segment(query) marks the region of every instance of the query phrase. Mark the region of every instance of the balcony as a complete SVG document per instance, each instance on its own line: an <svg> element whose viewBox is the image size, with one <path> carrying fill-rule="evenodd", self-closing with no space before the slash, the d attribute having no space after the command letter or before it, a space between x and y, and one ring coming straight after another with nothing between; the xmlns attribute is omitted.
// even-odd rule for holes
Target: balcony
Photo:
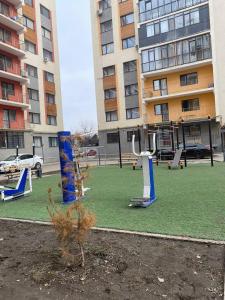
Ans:
<svg viewBox="0 0 225 300"><path fill-rule="evenodd" d="M23 3L23 1L21 0L8 0L6 1L16 7L20 7Z"/></svg>
<svg viewBox="0 0 225 300"><path fill-rule="evenodd" d="M0 11L0 23L4 25L9 28L18 32L23 31L25 30L25 26L23 24L23 18L22 16L18 16L12 15L10 12L9 14L5 12L4 13Z"/></svg>
<svg viewBox="0 0 225 300"><path fill-rule="evenodd" d="M0 50L4 51L5 52L9 53L18 57L21 59L25 57L25 45L23 41L19 41L18 39L12 38L8 40L4 39L0 39Z"/></svg>
<svg viewBox="0 0 225 300"><path fill-rule="evenodd" d="M154 93L149 89L145 89L143 95L143 103L148 103L163 100L180 98L185 97L190 97L199 95L203 94L214 93L214 85L215 84L211 83L207 87L200 89L185 91L181 91L169 94L165 92L166 93L162 93L159 95L157 95Z"/></svg>
<svg viewBox="0 0 225 300"><path fill-rule="evenodd" d="M22 67L18 64L12 63L14 64L8 65L4 62L6 61L0 61L0 77L3 78L14 81L18 82L21 84L27 84L29 83L29 79L27 77L27 72L24 70L20 68Z"/></svg>
<svg viewBox="0 0 225 300"><path fill-rule="evenodd" d="M13 98L15 99L12 99L12 97L6 90L2 89L1 91L0 89L0 105L1 105L9 107L20 108L23 110L31 109L30 108L30 106L28 96L29 95L25 94L17 93Z"/></svg>

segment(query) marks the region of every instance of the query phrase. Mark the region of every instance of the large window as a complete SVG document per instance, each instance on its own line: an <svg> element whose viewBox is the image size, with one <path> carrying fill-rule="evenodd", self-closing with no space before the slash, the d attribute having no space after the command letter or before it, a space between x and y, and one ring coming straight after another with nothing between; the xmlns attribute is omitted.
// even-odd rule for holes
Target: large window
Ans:
<svg viewBox="0 0 225 300"><path fill-rule="evenodd" d="M180 76L180 82L181 86L184 86L196 84L198 83L198 75L195 71L194 73L185 74Z"/></svg>
<svg viewBox="0 0 225 300"><path fill-rule="evenodd" d="M25 4L30 6L33 7L33 0L24 0L24 2Z"/></svg>
<svg viewBox="0 0 225 300"><path fill-rule="evenodd" d="M47 93L46 94L46 100L48 104L55 104L55 95Z"/></svg>
<svg viewBox="0 0 225 300"><path fill-rule="evenodd" d="M11 122L17 121L16 120L16 110L4 109L3 112L3 128L7 129L10 128L11 128Z"/></svg>
<svg viewBox="0 0 225 300"><path fill-rule="evenodd" d="M11 43L11 32L4 28L0 28L0 41L6 42L7 43Z"/></svg>
<svg viewBox="0 0 225 300"><path fill-rule="evenodd" d="M53 61L53 53L45 49L43 49L43 56L44 60L51 61Z"/></svg>
<svg viewBox="0 0 225 300"><path fill-rule="evenodd" d="M45 71L45 80L49 82L54 83L54 74L53 74L49 72Z"/></svg>
<svg viewBox="0 0 225 300"><path fill-rule="evenodd" d="M116 89L114 88L110 89L108 89L104 91L104 96L105 100L114 99L115 99L117 95L116 94Z"/></svg>
<svg viewBox="0 0 225 300"><path fill-rule="evenodd" d="M50 137L48 138L49 142L49 147L52 148L58 147L58 141L57 137Z"/></svg>
<svg viewBox="0 0 225 300"><path fill-rule="evenodd" d="M38 136L34 136L33 139L33 143L35 147L40 148L41 148L43 144L42 141L42 137Z"/></svg>
<svg viewBox="0 0 225 300"><path fill-rule="evenodd" d="M121 26L123 26L134 23L134 14L132 13L125 15L121 17Z"/></svg>
<svg viewBox="0 0 225 300"><path fill-rule="evenodd" d="M47 124L49 125L56 126L57 124L57 120L56 116L54 116L48 115L47 118Z"/></svg>
<svg viewBox="0 0 225 300"><path fill-rule="evenodd" d="M131 109L126 109L126 119L136 119L140 117L139 110L139 108L129 108Z"/></svg>
<svg viewBox="0 0 225 300"><path fill-rule="evenodd" d="M133 36L134 37L130 37L122 40L122 45L123 49L125 49L135 47L135 37Z"/></svg>
<svg viewBox="0 0 225 300"><path fill-rule="evenodd" d="M169 121L169 114L168 107L168 103L164 103L162 104L156 104L154 107L155 115L160 116L162 116L162 121Z"/></svg>
<svg viewBox="0 0 225 300"><path fill-rule="evenodd" d="M131 84L133 85L129 85L125 86L125 95L126 97L136 95L138 94L138 84Z"/></svg>
<svg viewBox="0 0 225 300"><path fill-rule="evenodd" d="M154 48L147 50L142 51L142 68L144 73L158 70L176 66L195 62L211 58L211 46L210 37L209 33L204 35L200 36L181 41Z"/></svg>
<svg viewBox="0 0 225 300"><path fill-rule="evenodd" d="M200 110L200 106L199 99L192 99L190 100L186 100L182 101L182 111L184 112L193 111Z"/></svg>
<svg viewBox="0 0 225 300"><path fill-rule="evenodd" d="M101 23L101 33L107 32L112 30L112 20L111 20Z"/></svg>
<svg viewBox="0 0 225 300"><path fill-rule="evenodd" d="M109 144L118 143L119 139L118 133L116 132L112 132L114 133L107 133L107 144Z"/></svg>
<svg viewBox="0 0 225 300"><path fill-rule="evenodd" d="M111 112L106 112L106 122L111 122L119 120L118 119L117 111L109 111Z"/></svg>
<svg viewBox="0 0 225 300"><path fill-rule="evenodd" d="M110 43L108 44L102 45L102 55L106 55L114 52L114 43Z"/></svg>
<svg viewBox="0 0 225 300"><path fill-rule="evenodd" d="M29 113L30 123L35 124L40 124L41 123L40 120L40 114L39 113L35 113L31 112Z"/></svg>
<svg viewBox="0 0 225 300"><path fill-rule="evenodd" d="M50 40L51 40L51 31L47 29L44 27L42 27L42 36L47 39Z"/></svg>
<svg viewBox="0 0 225 300"><path fill-rule="evenodd" d="M34 21L24 15L23 18L23 25L28 28L32 30L34 30Z"/></svg>
<svg viewBox="0 0 225 300"><path fill-rule="evenodd" d="M153 90L155 91L159 91L161 96L166 95L168 94L167 85L167 79L160 79L158 80L154 80L153 83Z"/></svg>
<svg viewBox="0 0 225 300"><path fill-rule="evenodd" d="M47 8L42 5L40 5L40 9L41 15L45 16L46 18L50 19L50 12Z"/></svg>
<svg viewBox="0 0 225 300"><path fill-rule="evenodd" d="M140 20L142 22L160 17L192 6L209 1L207 0L142 0L139 2Z"/></svg>
<svg viewBox="0 0 225 300"><path fill-rule="evenodd" d="M38 101L39 101L39 94L38 90L33 90L35 89L28 88L28 94L29 100Z"/></svg>
<svg viewBox="0 0 225 300"><path fill-rule="evenodd" d="M18 146L20 148L24 148L24 133L20 132L15 132L9 131L11 132L0 132L0 148L3 148L14 149Z"/></svg>
<svg viewBox="0 0 225 300"><path fill-rule="evenodd" d="M137 70L137 65L136 60L132 60L134 61L125 62L124 65L124 73L133 72Z"/></svg>
<svg viewBox="0 0 225 300"><path fill-rule="evenodd" d="M2 98L8 100L10 96L14 96L15 94L15 89L14 84L6 82L2 82L1 84L2 90Z"/></svg>
<svg viewBox="0 0 225 300"><path fill-rule="evenodd" d="M38 78L38 73L37 68L31 65L26 64L26 68L28 75L28 76Z"/></svg>
<svg viewBox="0 0 225 300"><path fill-rule="evenodd" d="M185 132L185 136L192 137L197 136L201 136L201 126L197 124L195 125L191 125L187 126L187 124L184 128Z"/></svg>
<svg viewBox="0 0 225 300"><path fill-rule="evenodd" d="M136 130L132 131L127 131L127 142L132 142L132 138L134 134L135 136L135 140L137 143L138 139L138 131Z"/></svg>
<svg viewBox="0 0 225 300"><path fill-rule="evenodd" d="M101 0L99 3L99 8L103 10L105 10L111 7L111 0Z"/></svg>
<svg viewBox="0 0 225 300"><path fill-rule="evenodd" d="M103 68L103 77L106 77L115 75L115 66L111 66Z"/></svg>
<svg viewBox="0 0 225 300"><path fill-rule="evenodd" d="M33 43L27 40L23 41L25 42L25 50L30 52L34 54L36 54L36 45Z"/></svg>
<svg viewBox="0 0 225 300"><path fill-rule="evenodd" d="M8 5L2 2L0 2L0 13L6 16L9 16L10 14L10 10Z"/></svg>
<svg viewBox="0 0 225 300"><path fill-rule="evenodd" d="M184 13L178 14L175 15L164 19L159 20L161 21L152 22L146 25L147 35L147 37L151 37L157 35L168 32L185 27L200 23L200 21L199 8L197 8Z"/></svg>

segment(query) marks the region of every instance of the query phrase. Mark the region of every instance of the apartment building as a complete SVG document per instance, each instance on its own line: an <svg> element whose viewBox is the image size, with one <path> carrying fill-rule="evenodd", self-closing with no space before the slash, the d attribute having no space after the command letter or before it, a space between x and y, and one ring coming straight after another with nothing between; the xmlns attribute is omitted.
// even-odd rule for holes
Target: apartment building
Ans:
<svg viewBox="0 0 225 300"><path fill-rule="evenodd" d="M17 148L20 153L32 153L33 144L35 146L36 154L43 156L46 162L58 160L57 137L57 132L63 128L59 63L56 23L56 12L55 1L49 0L0 0L0 79L1 83L0 90L1 95L0 104L0 159L15 153Z"/></svg>
<svg viewBox="0 0 225 300"><path fill-rule="evenodd" d="M160 147L171 146L171 135L178 134L177 142L182 143L181 127L183 123L187 143L200 143L209 144L209 117L211 121L213 145L219 150L224 142L225 104L225 51L225 41L224 37L225 25L221 11L225 11L225 2L221 0L107 0L98 1L91 2L96 88L96 97L98 117L100 144L106 147L108 153L118 151L118 138L117 129L121 128L120 136L124 152L130 152L132 131L136 133L138 126L143 129L160 130Z"/></svg>

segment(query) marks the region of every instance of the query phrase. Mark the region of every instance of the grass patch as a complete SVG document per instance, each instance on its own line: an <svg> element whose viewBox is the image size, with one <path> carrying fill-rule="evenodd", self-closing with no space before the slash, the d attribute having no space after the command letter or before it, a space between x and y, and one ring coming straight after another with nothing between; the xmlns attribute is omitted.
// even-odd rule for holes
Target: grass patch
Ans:
<svg viewBox="0 0 225 300"><path fill-rule="evenodd" d="M212 168L206 164L198 165L192 165L183 170L176 170L170 171L164 166L155 167L155 176L157 200L153 205L145 209L136 209L128 207L130 199L142 195L142 170L133 171L130 167L125 167L121 170L115 166L95 168L90 170L90 177L86 185L91 188L86 199L84 201L85 205L96 214L97 222L97 226L104 227L130 230L204 238L225 240L225 189L224 185L225 177L225 165L221 163ZM53 176L34 180L33 184L34 190L32 195L14 202L4 203L0 203L0 217L6 217L21 218L37 220L49 220L48 214L46 209L47 205L47 191L50 186L56 201L61 202L61 193L57 186L60 180L60 176Z"/></svg>

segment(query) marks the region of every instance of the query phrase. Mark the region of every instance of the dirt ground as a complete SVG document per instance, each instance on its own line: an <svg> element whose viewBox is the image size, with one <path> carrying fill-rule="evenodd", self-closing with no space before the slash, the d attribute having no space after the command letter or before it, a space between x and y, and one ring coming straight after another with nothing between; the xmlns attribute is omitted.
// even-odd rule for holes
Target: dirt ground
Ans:
<svg viewBox="0 0 225 300"><path fill-rule="evenodd" d="M185 300L194 299L223 299L223 287L225 246L210 245L187 242L182 242L149 238L123 234L99 232L91 232L89 241L86 246L86 268L66 266L61 258L54 232L52 227L5 221L0 221L0 300L20 300L27 299L31 300L74 299L96 300L105 299L127 300L136 299L170 299L174 300L179 299Z"/></svg>

